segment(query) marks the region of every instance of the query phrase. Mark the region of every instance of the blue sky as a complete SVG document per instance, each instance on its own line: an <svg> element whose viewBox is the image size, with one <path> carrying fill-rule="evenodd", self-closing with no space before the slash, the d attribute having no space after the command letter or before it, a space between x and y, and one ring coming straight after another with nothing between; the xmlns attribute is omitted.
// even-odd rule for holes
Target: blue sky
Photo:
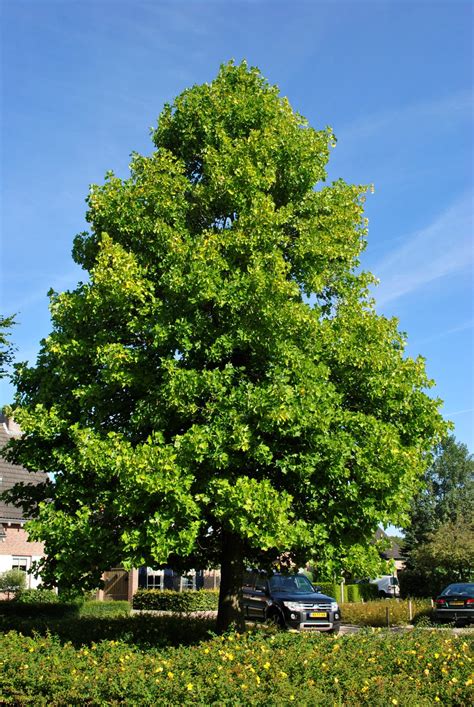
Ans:
<svg viewBox="0 0 474 707"><path fill-rule="evenodd" d="M379 312L400 318L400 328L408 333L408 354L426 356L428 373L438 383L434 393L444 400L443 414L454 422L456 437L474 451L474 325L473 271L472 2L399 0L285 2L184 0L145 2L134 0L2 0L2 187L1 314L19 313L13 334L20 360L34 361L40 339L50 332L47 289L70 289L83 276L70 257L73 235L86 229L84 200L90 183L101 183L108 168L126 177L130 151L151 152L149 132L163 105L191 84L213 80L222 61L245 59L260 70L316 128L331 125L339 139L329 167L329 178L376 185L374 194L368 196L369 240L362 264L382 280L375 294ZM10 402L13 390L4 380L0 404Z"/></svg>

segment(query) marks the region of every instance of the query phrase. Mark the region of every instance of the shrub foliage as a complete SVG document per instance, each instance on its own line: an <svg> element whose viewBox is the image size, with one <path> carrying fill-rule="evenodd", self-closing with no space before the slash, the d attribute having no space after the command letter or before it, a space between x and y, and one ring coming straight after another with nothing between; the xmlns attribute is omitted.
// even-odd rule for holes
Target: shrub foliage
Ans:
<svg viewBox="0 0 474 707"><path fill-rule="evenodd" d="M3 703L46 705L80 704L251 705L267 706L296 704L319 705L408 705L427 706L439 702L444 705L468 705L471 681L469 676L470 640L429 631L415 631L400 636L381 631L337 638L316 634L298 635L260 631L243 635L231 634L189 647L141 650L122 642L106 641L78 648L69 643L63 645L55 636L27 637L12 631L0 638L0 698Z"/></svg>
<svg viewBox="0 0 474 707"><path fill-rule="evenodd" d="M217 610L218 606L218 591L214 590L206 590L178 592L170 590L140 590L134 595L133 602L133 608L143 610L154 610L180 612Z"/></svg>

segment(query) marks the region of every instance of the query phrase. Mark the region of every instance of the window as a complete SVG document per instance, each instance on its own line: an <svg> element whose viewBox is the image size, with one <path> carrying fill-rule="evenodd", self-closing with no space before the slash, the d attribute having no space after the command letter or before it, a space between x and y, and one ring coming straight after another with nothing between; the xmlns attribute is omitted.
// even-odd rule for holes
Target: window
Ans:
<svg viewBox="0 0 474 707"><path fill-rule="evenodd" d="M163 590L163 571L159 571L155 572L151 570L148 570L147 579L147 589Z"/></svg>
<svg viewBox="0 0 474 707"><path fill-rule="evenodd" d="M12 569L17 569L25 572L26 573L28 569L29 561L30 557L25 557L13 556L12 559Z"/></svg>

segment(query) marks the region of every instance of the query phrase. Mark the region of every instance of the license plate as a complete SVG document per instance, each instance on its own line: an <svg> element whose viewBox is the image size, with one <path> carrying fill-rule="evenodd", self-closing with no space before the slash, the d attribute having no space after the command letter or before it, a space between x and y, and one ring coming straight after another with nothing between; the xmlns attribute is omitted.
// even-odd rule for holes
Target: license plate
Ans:
<svg viewBox="0 0 474 707"><path fill-rule="evenodd" d="M325 618L327 617L327 613L325 612L312 612L309 614L309 618Z"/></svg>
<svg viewBox="0 0 474 707"><path fill-rule="evenodd" d="M448 604L450 604L450 606L464 606L464 602L462 601L452 601Z"/></svg>

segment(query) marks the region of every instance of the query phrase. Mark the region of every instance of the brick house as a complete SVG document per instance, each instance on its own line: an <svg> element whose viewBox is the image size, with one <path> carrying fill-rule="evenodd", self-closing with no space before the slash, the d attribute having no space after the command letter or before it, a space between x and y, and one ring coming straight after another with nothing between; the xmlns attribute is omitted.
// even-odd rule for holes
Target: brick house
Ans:
<svg viewBox="0 0 474 707"><path fill-rule="evenodd" d="M19 569L26 572L27 588L36 588L41 580L28 573L34 561L44 556L44 545L40 542L30 542L24 526L26 521L22 510L4 502L0 498L0 572L15 569ZM0 494L19 482L23 482L36 485L44 481L48 476L42 472L30 473L21 466L10 463L0 456ZM0 449L4 447L10 439L21 436L21 432L17 424L10 418L0 415Z"/></svg>

